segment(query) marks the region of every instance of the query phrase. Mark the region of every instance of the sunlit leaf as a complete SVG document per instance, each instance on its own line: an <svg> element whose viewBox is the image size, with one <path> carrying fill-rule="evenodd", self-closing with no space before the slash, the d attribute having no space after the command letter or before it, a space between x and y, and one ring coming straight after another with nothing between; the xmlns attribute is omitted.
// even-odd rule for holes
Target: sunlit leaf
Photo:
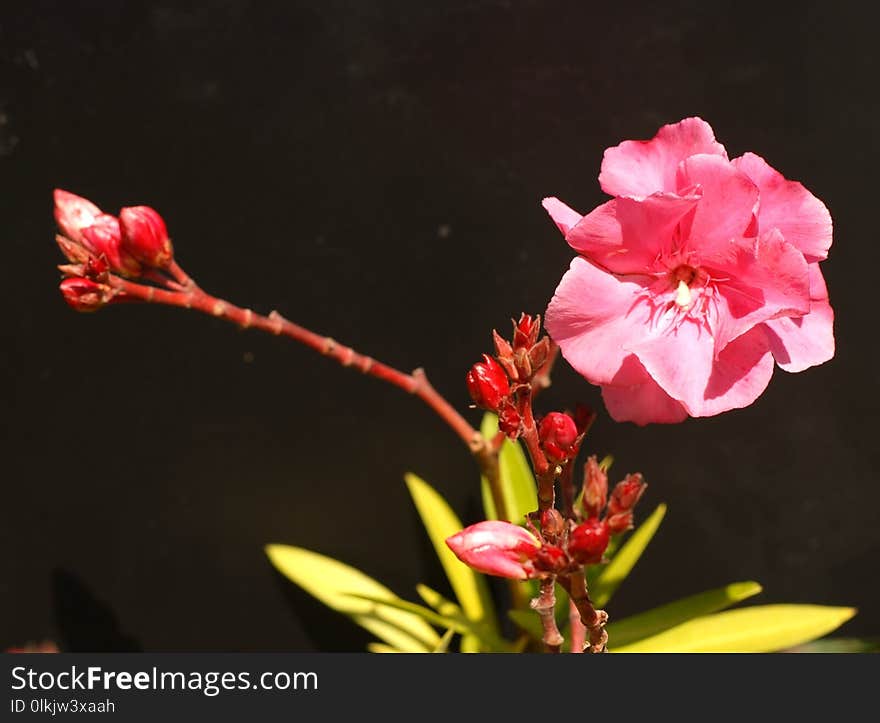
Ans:
<svg viewBox="0 0 880 723"><path fill-rule="evenodd" d="M427 652L435 647L441 638L434 629L418 616L386 606L379 607L375 603L353 597L352 594L360 594L380 600L398 600L397 596L382 584L356 569L329 557L301 548L271 543L264 548L271 562L283 575L329 607L352 618L352 620L392 646L406 652Z"/></svg>
<svg viewBox="0 0 880 723"><path fill-rule="evenodd" d="M625 646L611 648L616 652L731 652L753 653L780 651L822 637L849 620L856 612L855 608L781 604L741 608L694 619L653 636Z"/></svg>
<svg viewBox="0 0 880 723"><path fill-rule="evenodd" d="M797 653L880 653L880 638L840 638L828 638L811 642L791 648L786 652Z"/></svg>
<svg viewBox="0 0 880 723"><path fill-rule="evenodd" d="M373 653L398 653L405 652L386 644L375 642L367 643L367 651Z"/></svg>
<svg viewBox="0 0 880 723"><path fill-rule="evenodd" d="M607 626L610 644L613 649L647 638L697 617L717 612L761 592L761 586L755 582L740 582L687 597L633 616L612 623Z"/></svg>
<svg viewBox="0 0 880 723"><path fill-rule="evenodd" d="M414 474L407 474L405 478L407 486L438 557L442 565L460 605L466 616L472 620L483 621L492 627L496 625L492 604L485 578L468 567L458 559L446 544L445 539L461 531L463 525L447 503L431 486Z"/></svg>
<svg viewBox="0 0 880 723"><path fill-rule="evenodd" d="M666 504L661 504L655 510L629 537L612 558L611 562L598 573L593 580L590 589L591 596L597 607L604 607L616 590L633 568L656 532L666 512Z"/></svg>
<svg viewBox="0 0 880 723"><path fill-rule="evenodd" d="M538 509L536 485L530 465L520 444L505 438L499 453L499 472L501 489L507 513L507 520L516 524L522 524L527 514ZM483 476L481 487L484 509L487 519L498 519L488 480ZM488 440L492 440L498 432L498 423L497 416L486 412L481 423L481 434Z"/></svg>
<svg viewBox="0 0 880 723"><path fill-rule="evenodd" d="M442 637L440 641L437 645L432 652L435 653L444 653L448 652L449 645L454 635L454 631L450 628Z"/></svg>

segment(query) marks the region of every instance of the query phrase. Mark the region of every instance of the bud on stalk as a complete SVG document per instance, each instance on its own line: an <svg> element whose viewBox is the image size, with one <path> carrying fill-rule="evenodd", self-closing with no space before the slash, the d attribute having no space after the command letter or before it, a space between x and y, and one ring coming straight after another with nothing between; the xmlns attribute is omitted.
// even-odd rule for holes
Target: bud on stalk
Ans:
<svg viewBox="0 0 880 723"><path fill-rule="evenodd" d="M574 420L567 414L556 412L551 412L542 419L538 429L538 435L544 451L550 461L556 463L563 462L574 457L577 453L578 430Z"/></svg>
<svg viewBox="0 0 880 723"><path fill-rule="evenodd" d="M572 531L569 539L568 550L571 557L580 563L586 565L599 563L610 541L610 535L608 527L604 522L597 519L590 519L575 527Z"/></svg>
<svg viewBox="0 0 880 723"><path fill-rule="evenodd" d="M125 207L120 212L119 219L122 237L122 247L133 258L148 267L159 268L166 268L173 259L173 251L164 220L155 210L147 206Z"/></svg>
<svg viewBox="0 0 880 723"><path fill-rule="evenodd" d="M497 412L510 392L509 382L506 374L502 367L489 355L483 354L484 361L476 363L467 374L466 381L469 392L476 405L482 408Z"/></svg>

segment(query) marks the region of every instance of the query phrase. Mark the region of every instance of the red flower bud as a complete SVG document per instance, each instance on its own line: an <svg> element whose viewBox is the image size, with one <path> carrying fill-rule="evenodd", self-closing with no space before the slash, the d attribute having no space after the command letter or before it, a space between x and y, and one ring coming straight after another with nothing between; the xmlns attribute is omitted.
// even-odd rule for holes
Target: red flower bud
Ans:
<svg viewBox="0 0 880 723"><path fill-rule="evenodd" d="M571 557L581 564L595 564L601 561L610 539L609 531L605 523L595 518L584 522L573 529L569 539L568 550Z"/></svg>
<svg viewBox="0 0 880 723"><path fill-rule="evenodd" d="M647 486L644 482L641 474L628 474L625 479L617 484L612 492L610 501L608 505L608 515L614 515L627 512L632 510L644 492Z"/></svg>
<svg viewBox="0 0 880 723"><path fill-rule="evenodd" d="M632 511L628 511L608 516L605 521L608 527L610 534L615 535L634 528L634 515Z"/></svg>
<svg viewBox="0 0 880 723"><path fill-rule="evenodd" d="M499 430L503 432L509 439L515 439L519 437L521 432L521 418L514 404L509 400L505 400L498 412L499 418Z"/></svg>
<svg viewBox="0 0 880 723"><path fill-rule="evenodd" d="M523 313L520 317L519 321L514 324L513 349L515 350L524 349L528 350L536 343L540 330L540 315L533 317L527 314Z"/></svg>
<svg viewBox="0 0 880 723"><path fill-rule="evenodd" d="M562 515L553 507L542 512L540 518L542 534L547 538L553 540L563 533L565 524Z"/></svg>
<svg viewBox="0 0 880 723"><path fill-rule="evenodd" d="M112 301L113 295L112 289L107 286L82 277L72 277L63 280L59 286L66 303L76 311L85 312L95 311Z"/></svg>
<svg viewBox="0 0 880 723"><path fill-rule="evenodd" d="M84 198L60 189L55 189L53 193L54 205L54 215L57 224L65 236L76 242L82 242L81 230L94 224L95 219L103 213L96 205Z"/></svg>
<svg viewBox="0 0 880 723"><path fill-rule="evenodd" d="M565 552L560 548L554 545L543 545L537 552L533 561L535 569L541 572L548 572L553 573L560 572L569 565L569 559Z"/></svg>
<svg viewBox="0 0 880 723"><path fill-rule="evenodd" d="M173 259L173 251L164 220L154 209L146 206L122 208L119 218L122 236L122 247L131 257L149 267L165 268Z"/></svg>
<svg viewBox="0 0 880 723"><path fill-rule="evenodd" d="M476 363L467 374L466 381L468 389L473 400L479 407L493 411L497 411L510 392L509 382L506 374L501 366L491 357L485 354L483 356L484 361Z"/></svg>
<svg viewBox="0 0 880 723"><path fill-rule="evenodd" d="M532 563L541 547L538 541L526 530L516 525L501 521L484 521L468 527L447 539L446 544L460 560L473 569L488 574L514 579L525 579L536 576Z"/></svg>
<svg viewBox="0 0 880 723"><path fill-rule="evenodd" d="M81 231L82 244L93 254L98 257L104 257L112 270L130 276L137 276L141 270L140 264L122 249L120 224L117 218L108 214L101 214L95 218L95 222Z"/></svg>
<svg viewBox="0 0 880 723"><path fill-rule="evenodd" d="M550 461L555 462L563 462L575 456L577 452L578 431L574 420L567 414L556 412L551 412L543 418L539 426L538 433L544 451Z"/></svg>
<svg viewBox="0 0 880 723"><path fill-rule="evenodd" d="M608 489L608 482L607 473L599 466L596 456L591 456L586 460L582 501L583 512L587 518L598 518L606 505Z"/></svg>

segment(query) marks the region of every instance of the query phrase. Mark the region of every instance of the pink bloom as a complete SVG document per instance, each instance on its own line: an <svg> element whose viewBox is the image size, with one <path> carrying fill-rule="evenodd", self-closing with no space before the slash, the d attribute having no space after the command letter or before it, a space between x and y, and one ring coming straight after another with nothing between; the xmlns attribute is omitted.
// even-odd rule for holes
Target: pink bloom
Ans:
<svg viewBox="0 0 880 723"><path fill-rule="evenodd" d="M605 152L599 179L603 190L615 197L583 217L556 198L544 199L544 206L578 255L564 276L548 308L545 325L569 363L591 383L600 385L610 414L618 421L677 422L689 416L709 416L751 404L769 384L774 362L787 371L799 371L828 360L834 355L833 314L818 262L826 258L832 239L832 220L825 206L799 183L788 180L751 152L731 161L709 125L697 117L662 127L652 141L626 141Z"/></svg>
<svg viewBox="0 0 880 723"><path fill-rule="evenodd" d="M487 574L514 579L526 579L533 576L534 569L530 562L535 559L540 549L540 543L526 530L516 525L501 521L484 521L468 527L447 539L446 543L458 558L471 568Z"/></svg>

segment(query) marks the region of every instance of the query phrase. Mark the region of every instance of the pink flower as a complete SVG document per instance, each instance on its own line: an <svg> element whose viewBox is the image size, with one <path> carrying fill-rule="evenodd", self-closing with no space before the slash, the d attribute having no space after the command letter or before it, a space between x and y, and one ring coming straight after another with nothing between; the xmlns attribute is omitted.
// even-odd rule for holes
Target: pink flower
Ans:
<svg viewBox="0 0 880 723"><path fill-rule="evenodd" d="M627 141L605 151L599 181L604 191L616 197L583 216L553 197L543 203L571 247L578 252L547 309L545 326L570 364L589 381L600 386L610 415L619 421L676 423L689 416L709 416L751 404L767 388L775 363L787 371L799 371L827 361L834 355L833 314L818 261L825 259L832 241L832 221L826 206L799 183L789 181L757 155L749 153L730 161L707 123L696 117L663 127L651 141Z"/></svg>
<svg viewBox="0 0 880 723"><path fill-rule="evenodd" d="M534 576L534 568L531 563L537 556L540 550L540 543L526 530L516 525L501 521L484 521L468 527L447 539L446 543L456 556L469 567L487 574L514 579L525 579Z"/></svg>

